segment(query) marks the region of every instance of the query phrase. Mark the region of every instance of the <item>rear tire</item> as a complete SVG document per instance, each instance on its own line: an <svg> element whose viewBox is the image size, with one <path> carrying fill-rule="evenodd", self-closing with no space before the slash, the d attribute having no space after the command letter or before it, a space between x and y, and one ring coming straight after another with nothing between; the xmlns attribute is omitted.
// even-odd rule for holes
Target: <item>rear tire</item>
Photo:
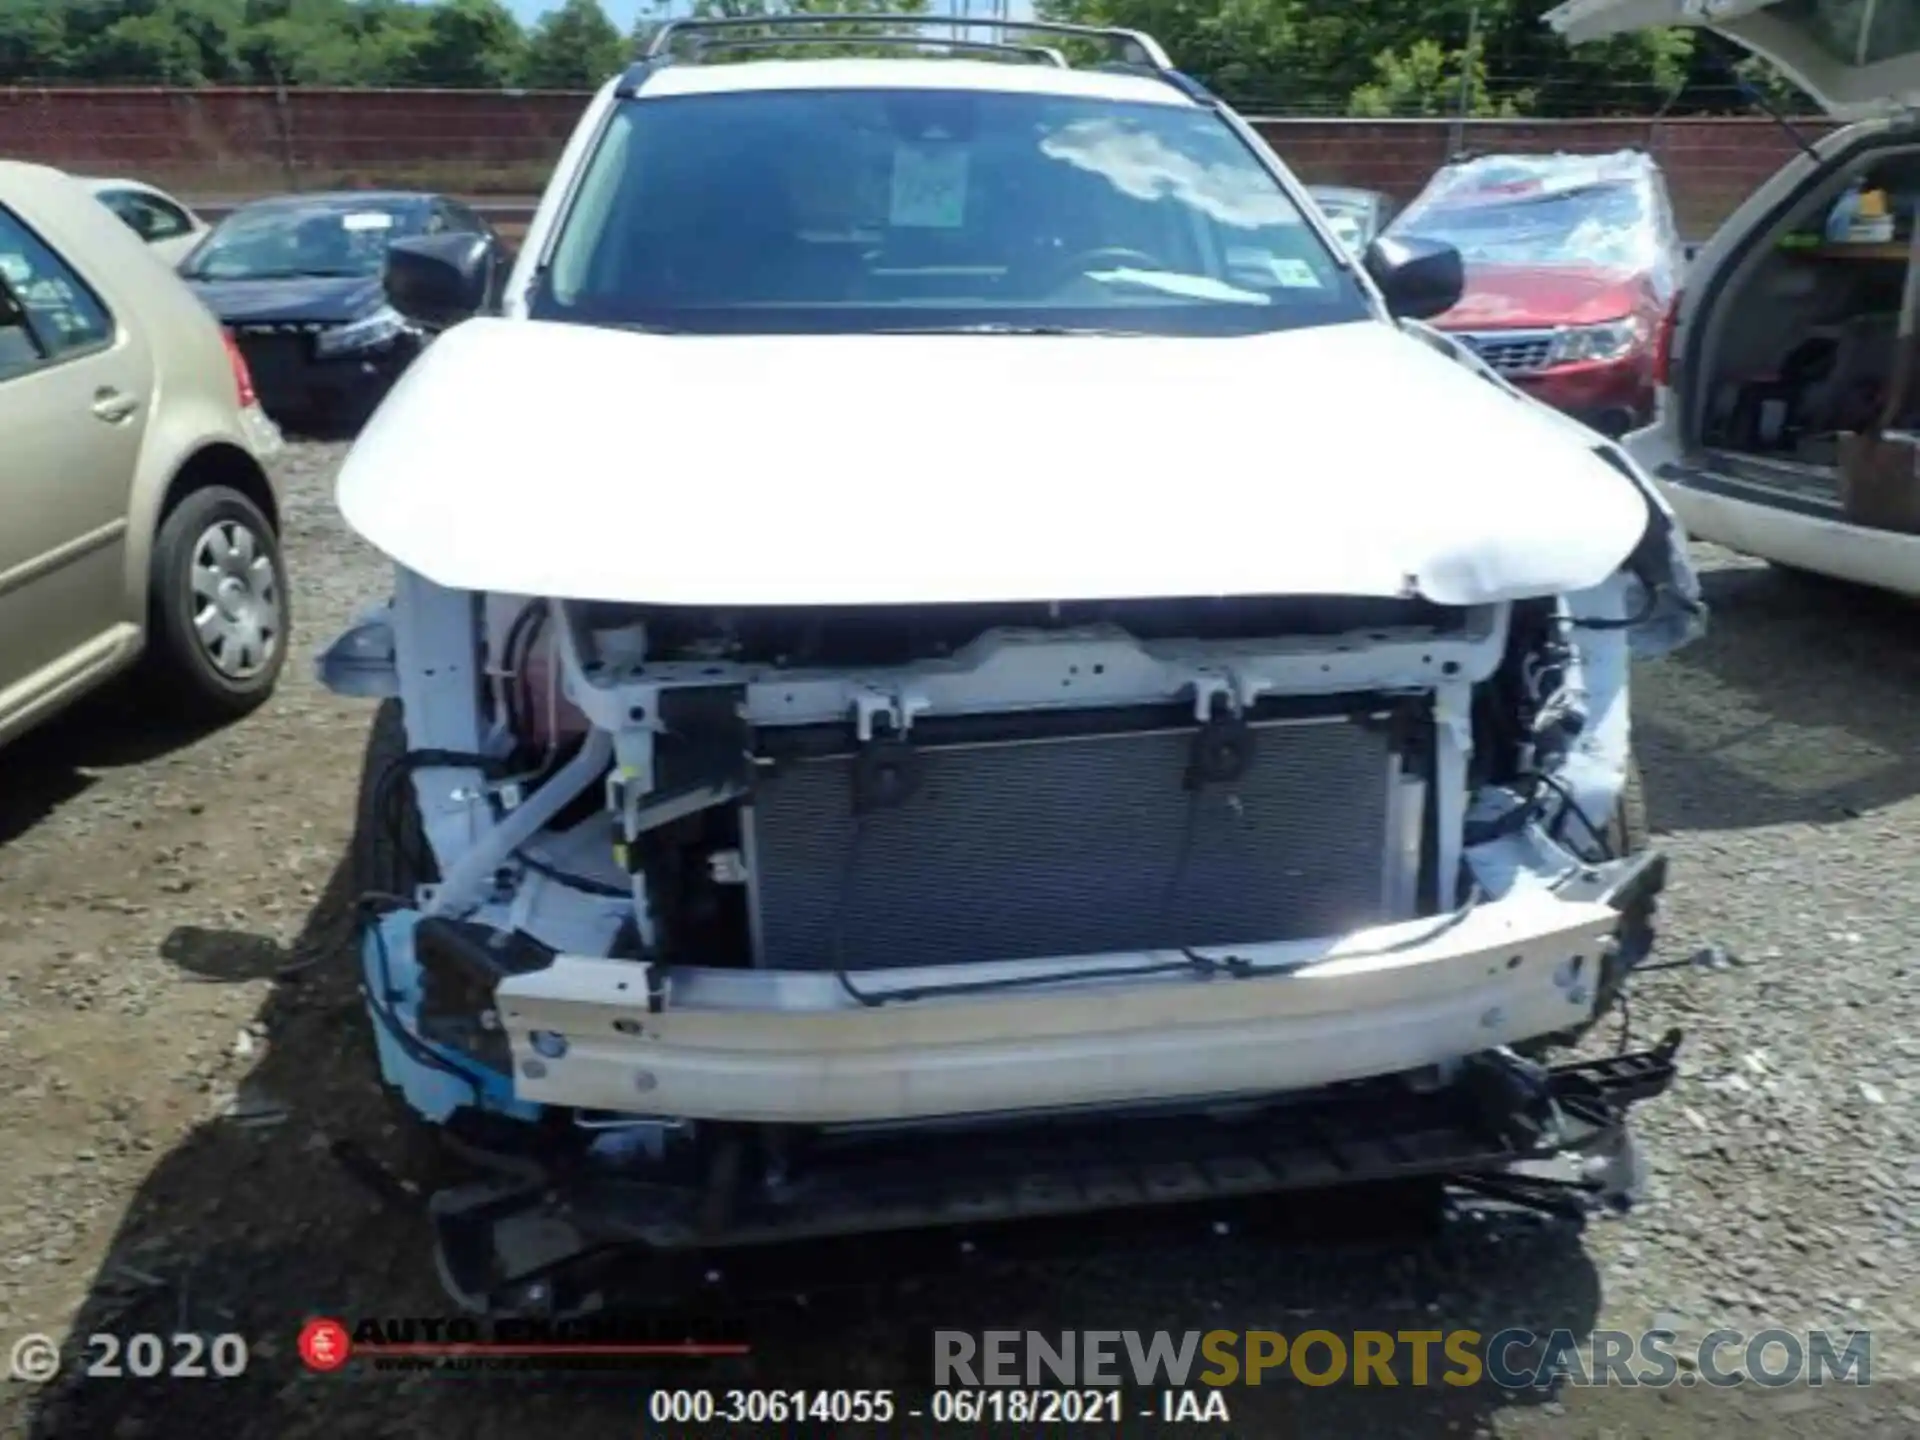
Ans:
<svg viewBox="0 0 1920 1440"><path fill-rule="evenodd" d="M274 691L286 657L291 616L286 573L277 534L262 512L240 492L223 486L210 486L187 493L165 518L156 537L150 566L148 667L183 718L216 722L240 717L259 707Z"/></svg>

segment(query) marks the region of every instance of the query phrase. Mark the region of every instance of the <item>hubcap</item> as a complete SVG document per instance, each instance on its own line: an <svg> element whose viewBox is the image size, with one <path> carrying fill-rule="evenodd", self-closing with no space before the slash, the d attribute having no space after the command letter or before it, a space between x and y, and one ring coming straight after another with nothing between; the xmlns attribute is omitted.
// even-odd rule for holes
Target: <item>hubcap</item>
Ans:
<svg viewBox="0 0 1920 1440"><path fill-rule="evenodd" d="M193 552L191 584L194 603L193 625L202 649L213 666L230 680L246 680L260 673L271 660L280 641L282 626L280 595L272 560L254 532L241 521L221 520L202 533Z"/></svg>

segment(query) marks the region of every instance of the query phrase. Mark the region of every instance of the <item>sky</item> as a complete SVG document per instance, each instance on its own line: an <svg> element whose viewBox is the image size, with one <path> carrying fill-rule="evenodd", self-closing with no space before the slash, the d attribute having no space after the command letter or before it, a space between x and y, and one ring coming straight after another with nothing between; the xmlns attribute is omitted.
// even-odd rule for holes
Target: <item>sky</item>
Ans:
<svg viewBox="0 0 1920 1440"><path fill-rule="evenodd" d="M656 7L650 0L601 0L603 8L615 25L628 32L642 14L654 14ZM556 7L559 0L507 0L507 4L523 22L531 23L545 12ZM1011 14L1013 18L1030 17L1032 13L1031 0L1013 0ZM945 12L961 0L932 0L931 9ZM690 7L686 0L674 0L670 8L677 13L685 13ZM983 15L987 12L987 0L974 0L974 11Z"/></svg>

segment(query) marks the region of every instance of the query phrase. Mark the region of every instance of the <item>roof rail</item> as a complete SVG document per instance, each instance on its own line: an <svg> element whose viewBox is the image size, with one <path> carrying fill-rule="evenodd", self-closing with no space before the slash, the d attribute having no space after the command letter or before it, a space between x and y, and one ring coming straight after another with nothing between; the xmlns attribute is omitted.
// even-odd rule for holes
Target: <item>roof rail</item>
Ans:
<svg viewBox="0 0 1920 1440"><path fill-rule="evenodd" d="M848 36L828 35L745 38L714 38L696 37L695 54L700 55L724 51L747 51L808 46L844 46L848 45L893 46L958 53L1000 55L1063 68L1071 68L1064 53L1056 47L976 40L957 40L933 36L903 35Z"/></svg>
<svg viewBox="0 0 1920 1440"><path fill-rule="evenodd" d="M991 30L1001 35L1026 34L1103 42L1116 52L1116 57L1130 64L1163 73L1174 69L1171 59L1157 40L1142 31L1040 20L1016 20L988 17L872 12L861 14L790 13L774 15L700 17L668 20L652 31L638 58L644 62L664 59L677 39L743 30L777 31L836 25L852 26L867 30L885 26L879 34L854 33L833 38L843 44L888 43L900 38L899 30L943 29L957 38L959 30Z"/></svg>

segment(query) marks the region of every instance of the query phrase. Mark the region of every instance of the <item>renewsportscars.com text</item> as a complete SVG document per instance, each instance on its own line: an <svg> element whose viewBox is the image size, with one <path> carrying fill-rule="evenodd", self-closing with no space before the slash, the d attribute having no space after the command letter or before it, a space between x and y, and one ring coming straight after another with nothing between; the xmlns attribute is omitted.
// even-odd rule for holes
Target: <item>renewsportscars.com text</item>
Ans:
<svg viewBox="0 0 1920 1440"><path fill-rule="evenodd" d="M1471 1330L1278 1331L1140 1332L934 1331L931 1378L934 1387L1055 1386L1219 1387L1267 1384L1472 1387L1486 1382L1513 1391L1561 1385L1596 1386L1871 1384L1872 1335L1864 1331L1717 1330L1685 1343L1672 1330L1572 1332L1512 1328L1490 1333Z"/></svg>

